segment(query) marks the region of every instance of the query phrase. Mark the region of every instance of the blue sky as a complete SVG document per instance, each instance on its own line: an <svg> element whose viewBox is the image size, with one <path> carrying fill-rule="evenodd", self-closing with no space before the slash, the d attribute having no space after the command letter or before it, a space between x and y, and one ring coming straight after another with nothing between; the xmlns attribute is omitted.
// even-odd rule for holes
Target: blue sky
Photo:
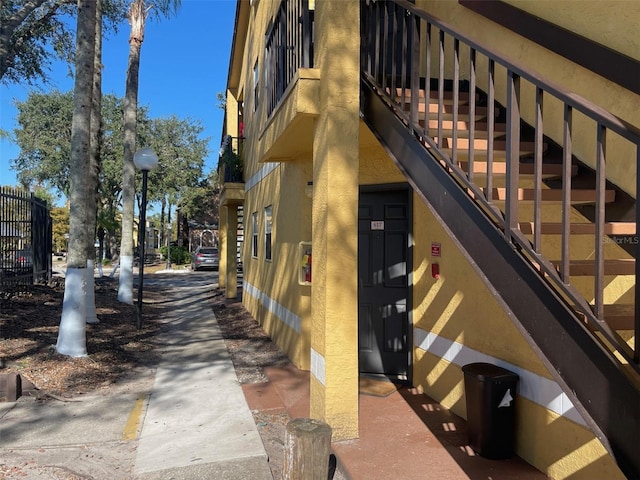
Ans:
<svg viewBox="0 0 640 480"><path fill-rule="evenodd" d="M218 108L216 94L225 91L236 6L236 0L182 0L182 4L176 16L159 20L150 19L147 23L141 53L138 103L149 107L151 118L164 117L174 114L180 118L198 120L204 128L203 138L210 137L210 155L205 161L205 173L216 167L221 137L223 111ZM117 34L112 33L104 39L103 52L103 92L124 96L128 51L129 24L124 20ZM14 99L22 101L28 97L29 89L20 85L0 86L0 128L13 132L17 111L13 105ZM15 172L10 169L11 161L20 151L14 143L0 140L0 185L16 185ZM51 74L54 86L43 88L43 92L55 89L65 92L73 89L73 80L67 76L67 67L63 64L53 64Z"/></svg>

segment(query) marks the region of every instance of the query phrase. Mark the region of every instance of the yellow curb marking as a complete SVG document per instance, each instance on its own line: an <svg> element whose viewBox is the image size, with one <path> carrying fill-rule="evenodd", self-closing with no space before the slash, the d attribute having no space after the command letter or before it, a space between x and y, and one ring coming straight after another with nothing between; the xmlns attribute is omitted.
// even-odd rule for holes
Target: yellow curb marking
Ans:
<svg viewBox="0 0 640 480"><path fill-rule="evenodd" d="M125 425L123 432L122 439L125 440L134 440L137 436L142 417L142 412L148 395L140 395L137 399Z"/></svg>

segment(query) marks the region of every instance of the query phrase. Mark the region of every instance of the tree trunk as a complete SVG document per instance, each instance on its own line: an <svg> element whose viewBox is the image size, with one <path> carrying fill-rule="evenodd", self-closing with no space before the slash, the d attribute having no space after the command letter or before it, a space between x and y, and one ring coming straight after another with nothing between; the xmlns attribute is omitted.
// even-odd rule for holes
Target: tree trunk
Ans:
<svg viewBox="0 0 640 480"><path fill-rule="evenodd" d="M101 137L101 111L102 95L101 91L102 83L101 67L102 31L102 0L96 0L96 18L93 80L92 85L92 104L88 180L86 184L87 218L86 222L87 234L87 264L86 277L87 287L86 322L92 324L100 323L96 311L95 298L94 264L96 256L95 244L97 216L98 179L101 149L100 141Z"/></svg>
<svg viewBox="0 0 640 480"><path fill-rule="evenodd" d="M123 207L120 260L120 270L118 300L124 303L133 304L133 238L135 187L135 170L133 159L136 147L137 107L140 55L144 32L145 13L144 2L140 0L133 0L129 12L129 20L131 28L129 56L124 104L124 142L122 198ZM144 224L137 227L145 229Z"/></svg>
<svg viewBox="0 0 640 480"><path fill-rule="evenodd" d="M85 195L88 172L87 159L90 153L90 133L92 102L96 17L96 0L78 0L78 9L76 51L76 73L74 89L74 108L72 124L69 201L70 205L70 221L69 244L63 308L56 349L58 353L75 357L86 356L86 334L85 330L86 308L86 237L87 230L85 224L87 216L87 209Z"/></svg>

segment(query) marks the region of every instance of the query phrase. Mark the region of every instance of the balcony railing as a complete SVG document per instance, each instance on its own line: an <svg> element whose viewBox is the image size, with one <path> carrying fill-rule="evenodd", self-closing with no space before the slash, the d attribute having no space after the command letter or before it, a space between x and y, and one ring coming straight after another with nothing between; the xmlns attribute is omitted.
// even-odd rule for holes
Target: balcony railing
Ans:
<svg viewBox="0 0 640 480"><path fill-rule="evenodd" d="M226 183L243 183L243 157L242 153L244 137L239 137L225 136L221 147L218 168L219 178Z"/></svg>
<svg viewBox="0 0 640 480"><path fill-rule="evenodd" d="M272 24L267 32L265 63L266 95L267 116L271 115L282 98L299 68L314 68L313 35L314 12L310 7L310 0L282 0Z"/></svg>

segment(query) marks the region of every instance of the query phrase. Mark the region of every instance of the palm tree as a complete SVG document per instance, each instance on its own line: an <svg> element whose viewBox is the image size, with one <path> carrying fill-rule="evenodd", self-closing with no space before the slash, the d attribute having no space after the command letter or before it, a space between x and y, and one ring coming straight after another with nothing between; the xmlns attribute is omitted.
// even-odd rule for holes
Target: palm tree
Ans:
<svg viewBox="0 0 640 480"><path fill-rule="evenodd" d="M87 287L86 283L87 251L86 245L88 241L86 223L87 217L86 186L89 173L87 158L90 154L90 136L92 107L96 26L97 20L96 0L78 0L77 34L76 41L76 70L74 90L74 108L72 124L69 201L70 205L70 219L69 244L63 308L56 349L59 353L75 357L86 356L86 336L85 332Z"/></svg>
<svg viewBox="0 0 640 480"><path fill-rule="evenodd" d="M136 149L136 138L139 73L141 47L144 39L144 30L147 17L152 10L157 14L167 16L175 12L180 5L180 0L159 0L153 5L147 6L143 0L132 0L128 15L131 31L129 39L129 56L126 82L124 106L124 139L122 201L123 205L122 224L122 233L120 255L120 270L118 300L124 303L133 304L133 234L134 212L135 182L135 170L133 160L134 153ZM146 228L143 224L138 228Z"/></svg>
<svg viewBox="0 0 640 480"><path fill-rule="evenodd" d="M87 289L86 322L94 324L99 322L95 305L95 289L94 272L95 244L97 221L98 175L100 167L101 135L102 71L102 0L96 0L96 24L94 58L94 72L92 86L92 103L90 138L90 150L87 182L86 183L87 217L86 221L87 235L86 249L87 253L87 266L86 275Z"/></svg>

